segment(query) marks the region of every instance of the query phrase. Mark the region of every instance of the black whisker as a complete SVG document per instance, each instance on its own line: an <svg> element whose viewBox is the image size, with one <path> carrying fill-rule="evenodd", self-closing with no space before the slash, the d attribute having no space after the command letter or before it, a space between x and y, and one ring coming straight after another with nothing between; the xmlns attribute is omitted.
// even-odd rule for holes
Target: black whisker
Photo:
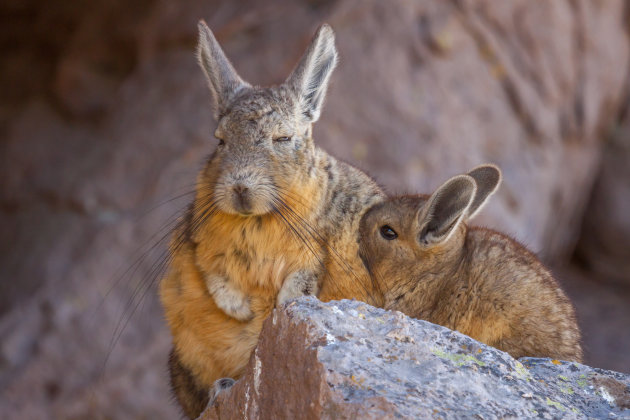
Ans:
<svg viewBox="0 0 630 420"><path fill-rule="evenodd" d="M119 275L114 272L115 280L102 297L99 303L93 312L95 314L99 311L106 299L111 293L120 283L124 278L133 278L136 272L149 255L169 237L172 231L171 227L177 223L183 208L179 208L174 214L170 216L161 228L148 239L132 254L131 258L135 258L132 264L128 266L126 270ZM156 236L163 234L159 239L155 240ZM144 250L148 246L150 247Z"/></svg>
<svg viewBox="0 0 630 420"><path fill-rule="evenodd" d="M309 251L315 257L322 268L325 269L325 265L320 256L315 250L312 245L310 241L305 238L303 234L288 220L286 216L282 211L283 205L279 200L276 204L280 205L280 207L274 205L273 210L274 214L277 214L286 225L291 233L302 243L306 246Z"/></svg>
<svg viewBox="0 0 630 420"><path fill-rule="evenodd" d="M351 267L334 248L329 245L326 240L308 221L303 218L296 212L288 206L285 208L292 214L314 239L315 239L323 246L325 246L332 251L335 256L340 260L336 262L343 264L347 271L346 274L351 274Z"/></svg>
<svg viewBox="0 0 630 420"><path fill-rule="evenodd" d="M144 301L148 292L162 276L172 260L172 255L188 240L186 227L189 232L195 232L216 212L217 206L216 201L211 196L201 199L197 215L192 217L192 219L182 218L178 215L178 219L171 221L161 228L153 237L168 229L166 233L146 251L140 257L121 277L125 277L129 273L133 277L148 255L167 238L171 236L171 247L162 251L147 273L144 274L124 306L122 314L114 330L103 365L103 372L112 352L130 321L140 306ZM170 229L176 220L175 228ZM177 213L181 214L181 209Z"/></svg>
<svg viewBox="0 0 630 420"><path fill-rule="evenodd" d="M303 231L307 234L321 246L331 251L330 255L333 259L343 270L346 274L354 278L366 294L370 292L348 263L339 253L336 249L329 244L326 240L312 225L289 206L287 204L284 200L280 200L283 206L283 209L287 212L289 217L296 223L301 226ZM291 194L285 193L290 199L303 203L300 199ZM337 283L333 281L333 285L339 290Z"/></svg>

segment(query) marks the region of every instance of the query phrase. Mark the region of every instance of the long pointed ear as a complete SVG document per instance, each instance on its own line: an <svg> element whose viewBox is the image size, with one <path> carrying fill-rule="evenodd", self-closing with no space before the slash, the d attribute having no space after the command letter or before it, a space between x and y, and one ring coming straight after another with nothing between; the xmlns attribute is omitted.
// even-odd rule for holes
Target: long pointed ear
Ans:
<svg viewBox="0 0 630 420"><path fill-rule="evenodd" d="M485 164L476 167L467 174L475 180L477 188L476 194L468 212L469 213L468 218L474 217L483 207L489 198L498 188L502 179L502 175L500 170L496 165L490 164Z"/></svg>
<svg viewBox="0 0 630 420"><path fill-rule="evenodd" d="M197 57L200 65L206 76L213 100L215 119L223 113L236 93L244 87L250 86L240 78L225 55L212 32L205 22L201 20L198 25L199 33L199 38L197 50Z"/></svg>
<svg viewBox="0 0 630 420"><path fill-rule="evenodd" d="M446 241L456 229L466 215L466 213L474 198L476 190L475 180L467 175L460 175L450 179L437 189L431 196L419 212L418 217L419 226L418 241L424 245L432 245Z"/></svg>
<svg viewBox="0 0 630 420"><path fill-rule="evenodd" d="M323 24L318 29L307 50L285 83L294 91L298 99L299 110L308 122L314 122L318 120L326 93L328 82L333 70L337 63L337 54L333 30L329 25Z"/></svg>

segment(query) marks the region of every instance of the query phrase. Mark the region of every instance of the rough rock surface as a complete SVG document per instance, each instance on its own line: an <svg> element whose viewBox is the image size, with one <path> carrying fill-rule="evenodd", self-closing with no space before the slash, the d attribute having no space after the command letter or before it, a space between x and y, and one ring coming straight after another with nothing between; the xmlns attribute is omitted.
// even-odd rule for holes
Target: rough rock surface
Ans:
<svg viewBox="0 0 630 420"><path fill-rule="evenodd" d="M323 303L314 298L301 298L274 312L265 323L259 344L252 356L245 375L232 389L219 397L217 403L202 415L201 419L282 418L322 419L464 418L630 418L630 375L593 368L581 364L548 359L524 358L516 361L506 353L485 345L457 332L427 322L409 318L398 312L384 311L356 301L337 301Z"/></svg>
<svg viewBox="0 0 630 420"><path fill-rule="evenodd" d="M630 287L630 164L630 99L619 121L608 138L603 151L599 174L595 183L588 207L584 217L582 230L576 253L579 260L591 270L608 280Z"/></svg>

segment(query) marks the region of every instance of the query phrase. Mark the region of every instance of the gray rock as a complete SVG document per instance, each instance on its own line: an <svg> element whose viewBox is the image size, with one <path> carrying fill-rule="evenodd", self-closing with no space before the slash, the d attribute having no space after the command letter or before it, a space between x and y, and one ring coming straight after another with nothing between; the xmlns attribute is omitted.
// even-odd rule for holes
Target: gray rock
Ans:
<svg viewBox="0 0 630 420"><path fill-rule="evenodd" d="M593 368L582 364L548 359L526 358L516 360L506 353L483 344L455 331L394 312L378 309L357 301L336 301L324 303L310 297L296 300L281 310L276 310L264 326L259 344L252 357L246 374L229 392L219 397L218 404L204 412L203 419L226 418L313 418L481 418L630 418L630 375Z"/></svg>

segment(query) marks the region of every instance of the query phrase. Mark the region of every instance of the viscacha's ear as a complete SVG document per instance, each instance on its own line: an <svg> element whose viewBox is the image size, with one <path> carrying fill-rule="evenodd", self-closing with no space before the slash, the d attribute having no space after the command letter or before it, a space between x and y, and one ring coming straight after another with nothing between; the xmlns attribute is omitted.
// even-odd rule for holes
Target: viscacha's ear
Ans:
<svg viewBox="0 0 630 420"><path fill-rule="evenodd" d="M431 196L419 212L418 217L419 226L418 239L421 245L432 245L446 241L456 229L466 215L475 195L476 187L474 179L467 175L459 175L450 179L440 186Z"/></svg>
<svg viewBox="0 0 630 420"><path fill-rule="evenodd" d="M203 20L198 23L199 34L199 38L197 50L197 55L198 61L206 76L213 100L215 118L222 114L226 109L234 95L244 87L250 86L240 78L227 58L207 24Z"/></svg>
<svg viewBox="0 0 630 420"><path fill-rule="evenodd" d="M294 91L298 99L299 111L306 121L311 123L318 120L324 100L330 76L337 63L337 51L335 45L334 32L329 25L323 23L317 31L309 47L285 83Z"/></svg>
<svg viewBox="0 0 630 420"><path fill-rule="evenodd" d="M477 188L474 199L468 211L468 218L474 217L483 207L489 198L498 188L502 179L502 175L500 170L496 165L490 164L486 164L475 167L467 174L475 180Z"/></svg>

